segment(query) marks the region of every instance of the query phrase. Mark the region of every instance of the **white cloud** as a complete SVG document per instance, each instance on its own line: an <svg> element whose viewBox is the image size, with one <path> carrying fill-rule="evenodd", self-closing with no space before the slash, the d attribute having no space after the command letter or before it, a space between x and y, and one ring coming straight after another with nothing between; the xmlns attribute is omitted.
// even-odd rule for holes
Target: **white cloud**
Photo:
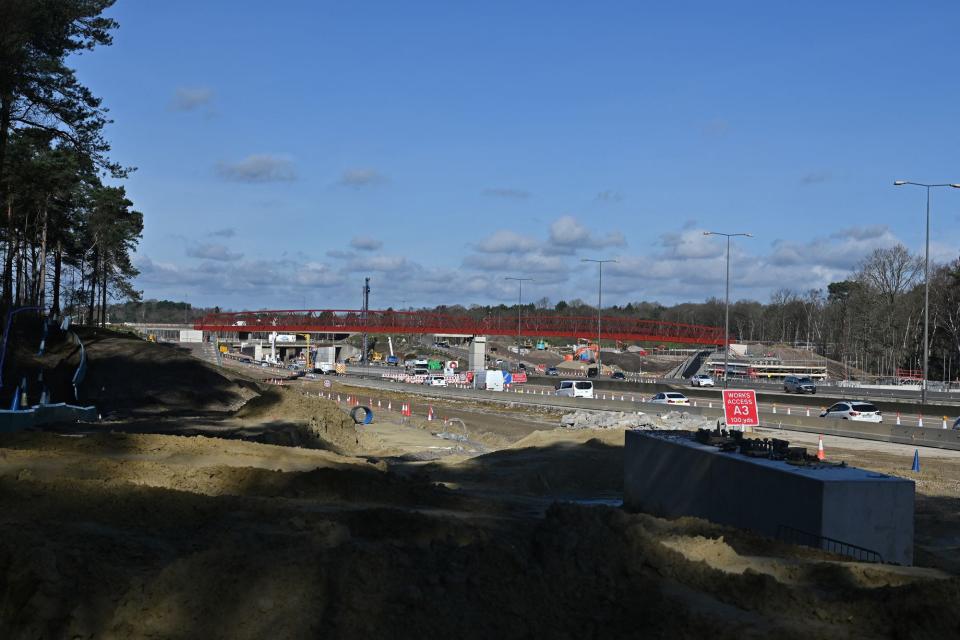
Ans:
<svg viewBox="0 0 960 640"><path fill-rule="evenodd" d="M549 242L556 248L561 248L573 251L583 248L602 248L627 245L625 239L621 232L610 232L602 237L595 237L592 232L582 225L572 216L567 215L557 219L550 225Z"/></svg>
<svg viewBox="0 0 960 640"><path fill-rule="evenodd" d="M465 267L482 271L513 272L520 274L564 274L568 271L567 261L559 256L549 256L536 253L517 256L508 256L493 254L478 254L467 256L462 263Z"/></svg>
<svg viewBox="0 0 960 640"><path fill-rule="evenodd" d="M829 170L817 170L806 173L801 179L801 184L808 185L818 184L832 180L834 174Z"/></svg>
<svg viewBox="0 0 960 640"><path fill-rule="evenodd" d="M210 244L197 244L188 246L186 250L186 256L194 258L221 261L236 261L243 257L243 253L230 251L228 247L222 244L208 243Z"/></svg>
<svg viewBox="0 0 960 640"><path fill-rule="evenodd" d="M355 168L344 171L337 183L340 185L356 188L375 186L386 182L386 177L376 170L371 168Z"/></svg>
<svg viewBox="0 0 960 640"><path fill-rule="evenodd" d="M170 106L172 110L185 111L193 110L211 102L214 96L212 89L205 87L178 87L175 91Z"/></svg>
<svg viewBox="0 0 960 640"><path fill-rule="evenodd" d="M536 249L538 245L537 241L530 237L524 236L509 230L499 230L479 242L476 247L478 251L485 253L511 253L531 251Z"/></svg>
<svg viewBox="0 0 960 640"><path fill-rule="evenodd" d="M344 266L344 270L352 272L364 272L368 271L383 272L390 272L396 274L410 270L414 265L406 257L400 256L372 255L358 255L348 260Z"/></svg>
<svg viewBox="0 0 960 640"><path fill-rule="evenodd" d="M237 230L232 227L228 227L219 229L209 232L209 236L216 236L226 238L231 238L237 236Z"/></svg>
<svg viewBox="0 0 960 640"><path fill-rule="evenodd" d="M371 237L363 236L354 236L350 242L350 246L356 249L366 251L374 251L380 249L383 245L382 241L376 239Z"/></svg>
<svg viewBox="0 0 960 640"><path fill-rule="evenodd" d="M291 157L285 154L253 154L237 162L232 163L222 162L218 164L216 169L218 174L225 179L238 182L251 183L262 183L292 181L296 179L296 172Z"/></svg>

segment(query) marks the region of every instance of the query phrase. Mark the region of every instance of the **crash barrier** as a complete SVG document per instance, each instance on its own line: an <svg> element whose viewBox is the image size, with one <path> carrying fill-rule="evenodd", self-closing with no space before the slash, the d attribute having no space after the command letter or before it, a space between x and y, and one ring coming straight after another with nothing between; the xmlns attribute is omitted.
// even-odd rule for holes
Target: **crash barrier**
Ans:
<svg viewBox="0 0 960 640"><path fill-rule="evenodd" d="M11 432L33 427L60 422L73 422L81 420L97 420L97 409L93 406L83 407L71 405L64 403L57 404L40 405L30 408L16 411L6 410L0 410L0 432Z"/></svg>
<svg viewBox="0 0 960 640"><path fill-rule="evenodd" d="M75 400L79 401L78 387L85 377L87 369L87 359L84 346L78 335L74 331L69 331L70 338L79 348L79 364L73 375L71 383L73 387Z"/></svg>
<svg viewBox="0 0 960 640"><path fill-rule="evenodd" d="M362 424L366 425L371 423L373 421L374 415L371 409L366 406L360 405L355 407L350 411L350 415L356 424Z"/></svg>

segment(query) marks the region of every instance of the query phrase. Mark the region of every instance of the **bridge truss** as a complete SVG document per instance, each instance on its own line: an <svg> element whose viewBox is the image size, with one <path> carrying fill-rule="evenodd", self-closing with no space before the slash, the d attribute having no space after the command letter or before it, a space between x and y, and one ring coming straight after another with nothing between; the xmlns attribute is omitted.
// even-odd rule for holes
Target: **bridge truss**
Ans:
<svg viewBox="0 0 960 640"><path fill-rule="evenodd" d="M218 333L275 332L292 333L349 333L483 335L514 336L518 334L517 316L508 314L478 318L470 315L413 311L311 310L262 310L210 314L194 324L196 329ZM719 345L724 343L723 328L622 317L602 317L601 322L601 337L606 340L682 343L688 344ZM597 339L597 317L554 314L529 314L521 317L519 334L528 337L559 337Z"/></svg>

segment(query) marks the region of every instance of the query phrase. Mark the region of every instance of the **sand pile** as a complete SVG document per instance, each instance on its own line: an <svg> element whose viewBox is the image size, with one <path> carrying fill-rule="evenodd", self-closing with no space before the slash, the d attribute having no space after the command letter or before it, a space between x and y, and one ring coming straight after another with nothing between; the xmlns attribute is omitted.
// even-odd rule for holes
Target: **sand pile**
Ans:
<svg viewBox="0 0 960 640"><path fill-rule="evenodd" d="M255 433L263 436L248 438L267 443L318 448L330 448L337 451L346 452L355 450L362 445L362 435L349 415L334 402L315 396L309 396L299 391L285 387L264 387L258 397L252 399L235 414L236 419L250 423L252 428L247 430L252 437Z"/></svg>
<svg viewBox="0 0 960 640"><path fill-rule="evenodd" d="M375 491L397 482L386 473L370 471L368 491L350 497L349 508L333 508L343 496L264 494L255 480L248 495L210 495L87 479L43 482L4 474L0 483L5 508L0 534L0 633L4 638L51 637L143 638L444 637L594 637L835 638L905 637L918 630L948 638L960 620L954 604L960 593L958 580L910 581L899 587L872 588L853 570L811 559L800 568L796 585L756 571L730 572L726 567L741 562L737 546L749 546L755 539L698 521L670 523L605 507L555 505L536 518L506 517L508 504L460 502L425 479L407 481L421 487L416 491ZM334 485L337 469L291 481ZM683 548L675 544L680 535L691 539ZM375 505L388 495L392 509Z"/></svg>

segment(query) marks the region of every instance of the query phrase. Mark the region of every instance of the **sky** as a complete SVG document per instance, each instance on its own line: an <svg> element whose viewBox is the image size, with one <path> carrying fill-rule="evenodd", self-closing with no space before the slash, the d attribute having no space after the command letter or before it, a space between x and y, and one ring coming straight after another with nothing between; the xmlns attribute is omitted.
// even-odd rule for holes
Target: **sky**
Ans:
<svg viewBox="0 0 960 640"><path fill-rule="evenodd" d="M754 234L734 241L731 252L731 297L765 302L779 287L804 292L845 278L870 251L903 242L914 253L924 251L924 189L892 186L893 181L960 182L960 84L955 80L960 3L944 2L593 2L572 1L394 2L119 0L108 14L120 22L113 45L71 59L80 79L110 108L112 158L137 169L124 184L146 224L136 258L142 295L238 310L269 308L360 308L363 277L370 277L372 308L514 303L519 288L505 277L525 277L523 300L597 300L598 267L581 259L616 259L603 270L604 305L646 300L669 304L724 296L726 242L703 230ZM960 239L960 190L940 189L932 192L931 259L942 262L957 258Z"/></svg>

